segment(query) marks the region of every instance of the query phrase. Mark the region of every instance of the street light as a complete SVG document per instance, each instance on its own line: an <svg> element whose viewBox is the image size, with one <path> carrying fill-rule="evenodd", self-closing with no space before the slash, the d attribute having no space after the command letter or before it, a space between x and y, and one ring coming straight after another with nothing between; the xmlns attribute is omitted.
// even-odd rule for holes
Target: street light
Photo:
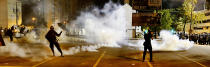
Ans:
<svg viewBox="0 0 210 67"><path fill-rule="evenodd" d="M37 18L33 17L32 18L33 23L37 20L35 19Z"/></svg>
<svg viewBox="0 0 210 67"><path fill-rule="evenodd" d="M67 22L65 21L62 23L67 24Z"/></svg>

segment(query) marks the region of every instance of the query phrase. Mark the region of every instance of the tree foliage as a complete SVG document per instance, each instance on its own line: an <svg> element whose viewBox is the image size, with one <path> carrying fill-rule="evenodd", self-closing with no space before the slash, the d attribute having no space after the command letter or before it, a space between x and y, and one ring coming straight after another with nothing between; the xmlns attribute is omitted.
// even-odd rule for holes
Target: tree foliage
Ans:
<svg viewBox="0 0 210 67"><path fill-rule="evenodd" d="M171 25L174 25L174 29L177 31L179 31L183 30L184 23L182 22L184 22L184 18L180 17L179 17L175 15L174 18L175 16L174 23Z"/></svg>
<svg viewBox="0 0 210 67"><path fill-rule="evenodd" d="M162 29L169 30L173 28L171 26L173 21L172 18L170 11L172 10L169 9L164 9L166 10L162 10L158 12L161 14L160 24L161 23L160 29Z"/></svg>
<svg viewBox="0 0 210 67"><path fill-rule="evenodd" d="M196 3L197 5L197 0L185 0L182 6L183 6L184 14L187 16L191 17L191 11L193 11L195 7Z"/></svg>
<svg viewBox="0 0 210 67"><path fill-rule="evenodd" d="M198 23L196 22L203 22L201 21L206 19L204 12L200 11L194 11L195 7L197 3L197 0L185 0L182 6L182 8L184 12L184 16L186 16L186 21L189 22L191 21L191 17L192 18L192 22Z"/></svg>

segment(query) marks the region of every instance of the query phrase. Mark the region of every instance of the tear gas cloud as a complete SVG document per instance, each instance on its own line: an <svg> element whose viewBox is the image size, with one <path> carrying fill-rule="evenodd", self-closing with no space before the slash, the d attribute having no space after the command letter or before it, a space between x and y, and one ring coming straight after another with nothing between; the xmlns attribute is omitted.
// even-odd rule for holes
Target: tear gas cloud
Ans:
<svg viewBox="0 0 210 67"><path fill-rule="evenodd" d="M130 19L125 19L130 17L126 16L131 14L126 14L127 12L125 11L132 11L132 6L131 8L130 6L126 4L124 5L115 4L111 2L110 2L106 4L105 5L103 9L100 9L102 10L96 8L89 12L82 12L80 16L74 21L75 25L82 26L84 26L85 32L86 33L85 35L87 39L87 43L88 42L96 44L99 44L99 46L104 47L118 47L122 46L121 44L128 46L136 46L134 47L141 49L139 50L143 50L143 44L144 40L132 41L127 39L129 34L126 33L126 30L129 29L129 20L132 20ZM163 51L161 50L167 51L171 51L186 50L192 47L193 45L193 43L187 40L179 40L178 36L172 34L168 31L163 30L163 31L160 32L160 38L163 39L159 41L155 40L152 40L152 45L154 50ZM128 6L129 6L129 8L127 8Z"/></svg>
<svg viewBox="0 0 210 67"><path fill-rule="evenodd" d="M173 34L169 31L165 30L162 30L160 33L160 39L155 39L151 41L152 47L154 52L155 51L178 51L187 50L194 46L194 43L188 40L183 40L181 38L180 40L178 36ZM138 48L139 50L143 50L144 48L143 46L144 40L139 40L137 41L131 41L129 42L129 46L132 46Z"/></svg>
<svg viewBox="0 0 210 67"><path fill-rule="evenodd" d="M48 58L49 54L49 52L43 48L45 48L45 46L41 46L29 44L19 44L12 42L11 43L8 39L4 39L4 40L6 44L6 46L1 46L0 49L0 56L12 57L10 56L15 57L26 58L30 58L32 62L33 61L38 61Z"/></svg>
<svg viewBox="0 0 210 67"><path fill-rule="evenodd" d="M106 4L105 5L103 9L100 9L96 8L89 12L82 12L80 16L76 19L78 20L73 21L73 25L82 26L85 30L85 35L87 39L88 42L93 43L98 43L98 44L102 43L111 44L117 46L117 42L119 42L125 39L126 37L126 28L127 30L126 23L129 21L125 19L127 18L125 14L126 9L125 9L121 6L113 3L111 2L110 2Z"/></svg>

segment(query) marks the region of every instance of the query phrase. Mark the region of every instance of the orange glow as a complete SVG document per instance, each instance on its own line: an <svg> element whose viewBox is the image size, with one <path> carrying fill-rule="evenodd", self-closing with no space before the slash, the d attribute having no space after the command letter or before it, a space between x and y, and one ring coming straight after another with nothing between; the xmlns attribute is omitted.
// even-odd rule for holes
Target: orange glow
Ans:
<svg viewBox="0 0 210 67"><path fill-rule="evenodd" d="M37 19L34 17L32 17L32 21L35 21Z"/></svg>
<svg viewBox="0 0 210 67"><path fill-rule="evenodd" d="M68 22L64 21L64 25L65 24Z"/></svg>

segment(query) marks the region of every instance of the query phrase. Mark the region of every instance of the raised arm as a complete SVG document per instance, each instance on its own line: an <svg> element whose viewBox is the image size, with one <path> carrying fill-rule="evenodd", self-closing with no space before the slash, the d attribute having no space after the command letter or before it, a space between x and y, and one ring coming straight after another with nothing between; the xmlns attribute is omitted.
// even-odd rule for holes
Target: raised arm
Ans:
<svg viewBox="0 0 210 67"><path fill-rule="evenodd" d="M62 32L62 31L58 34L55 30L54 32L56 36L60 36Z"/></svg>

